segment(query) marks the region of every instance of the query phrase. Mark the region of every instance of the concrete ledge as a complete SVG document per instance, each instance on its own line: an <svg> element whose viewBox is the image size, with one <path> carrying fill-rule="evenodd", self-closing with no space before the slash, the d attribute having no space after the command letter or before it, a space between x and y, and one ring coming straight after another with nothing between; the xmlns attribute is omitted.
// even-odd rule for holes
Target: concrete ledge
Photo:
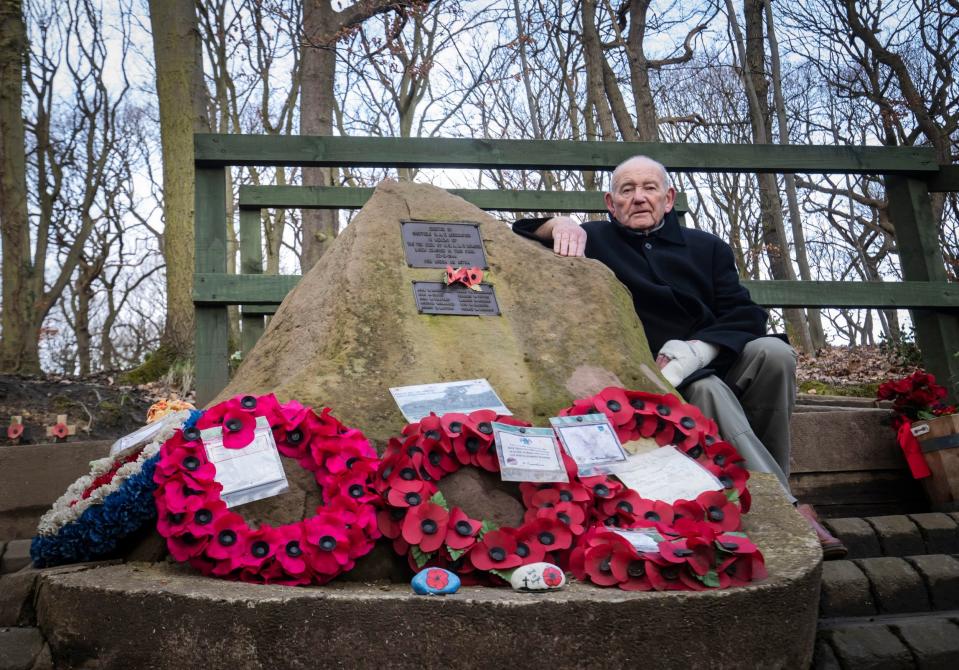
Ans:
<svg viewBox="0 0 959 670"><path fill-rule="evenodd" d="M68 574L42 574L36 616L57 667L135 667L168 668L199 667L240 669L275 665L416 668L512 667L529 664L552 669L582 667L599 662L604 668L641 664L645 668L706 667L807 667L813 655L822 554L810 529L786 501L773 477L757 475L750 481L755 503L746 528L765 554L770 578L753 586L710 592L633 593L577 583L558 593L521 595L510 590L470 587L444 599L413 596L406 585L338 583L318 588L256 586L202 578L186 567L161 564L124 564Z"/></svg>

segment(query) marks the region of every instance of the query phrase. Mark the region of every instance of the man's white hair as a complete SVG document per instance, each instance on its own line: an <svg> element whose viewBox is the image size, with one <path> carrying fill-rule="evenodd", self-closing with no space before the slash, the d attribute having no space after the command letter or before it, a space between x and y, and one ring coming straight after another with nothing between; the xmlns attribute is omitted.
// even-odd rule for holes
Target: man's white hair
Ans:
<svg viewBox="0 0 959 670"><path fill-rule="evenodd" d="M625 160L616 167L612 173L610 190L614 192L617 181L623 170L633 163L640 162L652 165L659 169L662 174L663 180L664 188L668 189L672 186L671 179L667 170L663 164L645 155L636 155Z"/></svg>

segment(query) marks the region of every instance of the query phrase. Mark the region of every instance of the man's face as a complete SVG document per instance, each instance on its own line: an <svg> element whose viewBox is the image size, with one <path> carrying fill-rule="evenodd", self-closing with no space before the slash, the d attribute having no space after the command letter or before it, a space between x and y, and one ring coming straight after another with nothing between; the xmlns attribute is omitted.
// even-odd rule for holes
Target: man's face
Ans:
<svg viewBox="0 0 959 670"><path fill-rule="evenodd" d="M629 228L637 230L647 230L659 224L667 212L672 210L676 191L671 187L666 189L661 170L653 163L637 160L626 164L621 169L612 186L612 191L605 194L605 202L609 211L620 223Z"/></svg>

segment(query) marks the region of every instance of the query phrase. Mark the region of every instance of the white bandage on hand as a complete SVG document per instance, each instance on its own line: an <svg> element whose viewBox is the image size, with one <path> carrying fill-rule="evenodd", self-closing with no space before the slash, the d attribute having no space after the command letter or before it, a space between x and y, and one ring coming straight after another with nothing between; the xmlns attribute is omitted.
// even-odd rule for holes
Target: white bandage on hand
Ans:
<svg viewBox="0 0 959 670"><path fill-rule="evenodd" d="M671 360L661 370L664 377L674 386L680 384L685 378L706 366L719 354L719 348L714 345L698 340L685 341L679 340L670 340L665 343L660 350L658 355L665 356Z"/></svg>

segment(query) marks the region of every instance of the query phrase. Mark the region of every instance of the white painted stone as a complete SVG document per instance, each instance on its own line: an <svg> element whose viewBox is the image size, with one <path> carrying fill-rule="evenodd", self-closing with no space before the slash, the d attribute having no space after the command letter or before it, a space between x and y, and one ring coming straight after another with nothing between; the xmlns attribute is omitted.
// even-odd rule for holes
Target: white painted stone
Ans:
<svg viewBox="0 0 959 670"><path fill-rule="evenodd" d="M565 573L559 567L553 564L545 562L538 562L519 567L515 569L510 579L511 586L514 590L523 591L544 591L561 589L566 583Z"/></svg>

